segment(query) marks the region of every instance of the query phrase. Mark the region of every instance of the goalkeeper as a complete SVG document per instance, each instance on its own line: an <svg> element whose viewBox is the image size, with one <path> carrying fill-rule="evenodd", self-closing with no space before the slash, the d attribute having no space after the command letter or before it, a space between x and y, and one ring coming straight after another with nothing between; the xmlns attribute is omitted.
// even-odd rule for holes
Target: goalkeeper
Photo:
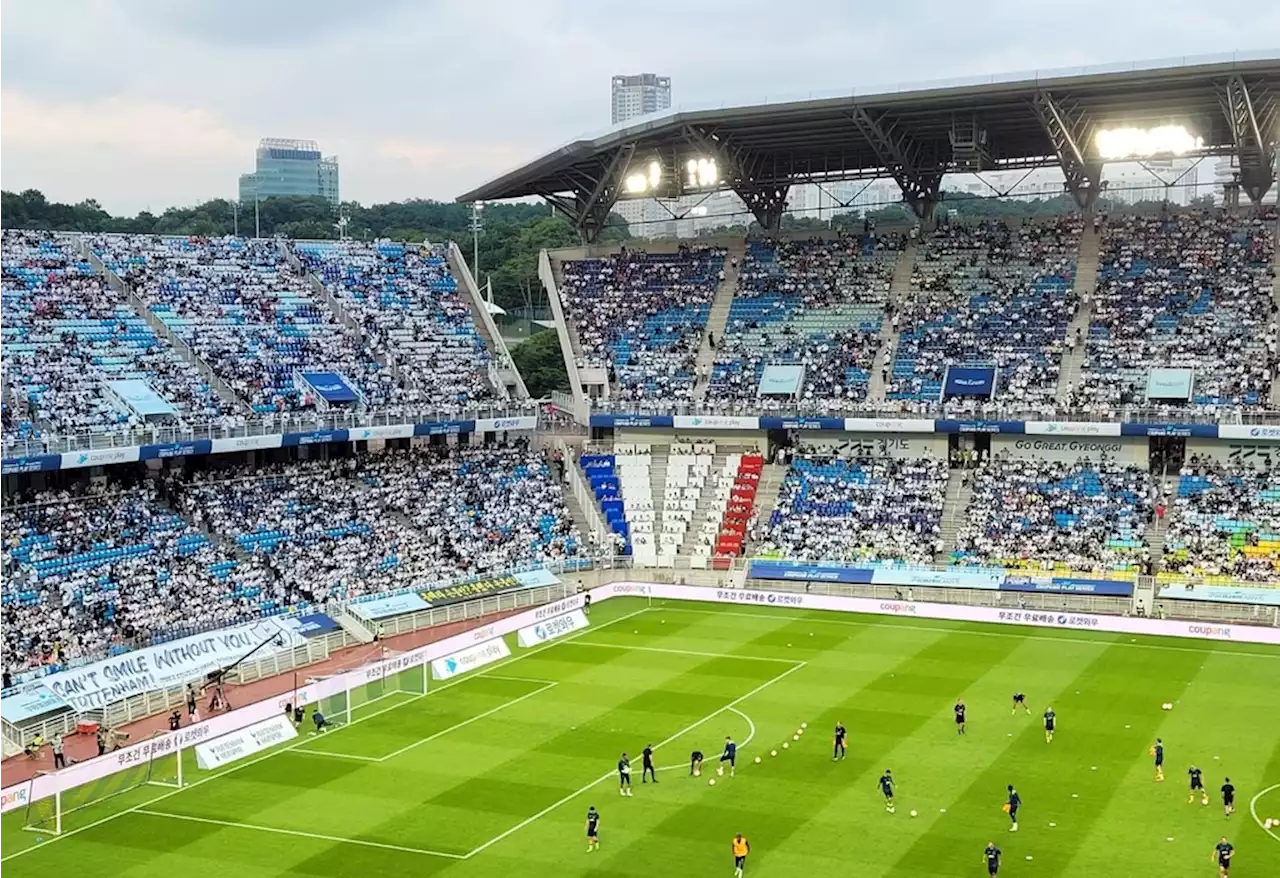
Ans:
<svg viewBox="0 0 1280 878"><path fill-rule="evenodd" d="M325 731L329 726L328 722L322 713L318 706L312 711L312 716L315 726L315 733L320 733Z"/></svg>

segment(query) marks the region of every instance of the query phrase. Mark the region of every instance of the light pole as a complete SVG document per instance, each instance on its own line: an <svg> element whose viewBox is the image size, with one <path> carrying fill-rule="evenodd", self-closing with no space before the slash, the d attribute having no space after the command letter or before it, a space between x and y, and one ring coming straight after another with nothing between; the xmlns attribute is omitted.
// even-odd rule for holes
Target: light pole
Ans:
<svg viewBox="0 0 1280 878"><path fill-rule="evenodd" d="M480 234L483 229L482 213L484 205L482 201L475 201L472 206L470 226L473 236L473 259L472 272L475 283L479 283L478 243Z"/></svg>
<svg viewBox="0 0 1280 878"><path fill-rule="evenodd" d="M239 234L238 227L238 196L237 199L232 201L233 219L233 233L237 238Z"/></svg>
<svg viewBox="0 0 1280 878"><path fill-rule="evenodd" d="M254 196L255 200L254 204L255 210L255 238L260 238L260 198L256 190L255 191Z"/></svg>

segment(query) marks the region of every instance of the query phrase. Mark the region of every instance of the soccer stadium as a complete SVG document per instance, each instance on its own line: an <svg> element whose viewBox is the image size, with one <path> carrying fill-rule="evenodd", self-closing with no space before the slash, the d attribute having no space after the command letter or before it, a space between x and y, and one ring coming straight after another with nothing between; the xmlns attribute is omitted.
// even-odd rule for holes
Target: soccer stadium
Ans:
<svg viewBox="0 0 1280 878"><path fill-rule="evenodd" d="M459 242L102 233L6 227L3 236L3 777L0 862L8 876L723 876L918 876L1280 876L1280 253L1275 181L1280 130L1280 57L1243 57L1047 74L641 117L543 155L458 197L463 204L539 198L574 223L581 245L537 254L570 389L534 397ZM748 232L608 243L603 233L620 202L703 198L733 192L755 220ZM962 216L949 208L949 177L1058 167L1071 209L1028 219ZM1105 166L1172 156L1230 162L1213 206L1108 202ZM794 188L891 179L906 206L901 219L789 234L782 226Z"/></svg>

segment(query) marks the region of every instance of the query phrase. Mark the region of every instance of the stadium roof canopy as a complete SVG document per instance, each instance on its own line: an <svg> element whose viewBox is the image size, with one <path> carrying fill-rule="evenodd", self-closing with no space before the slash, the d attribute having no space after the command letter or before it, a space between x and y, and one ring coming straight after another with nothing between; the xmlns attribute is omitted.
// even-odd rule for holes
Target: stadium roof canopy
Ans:
<svg viewBox="0 0 1280 878"><path fill-rule="evenodd" d="M594 240L619 197L672 197L732 188L765 228L777 228L790 185L890 176L900 185L905 200L920 217L929 218L940 197L940 183L944 174L1024 169L1059 163L1068 188L1082 208L1090 207L1100 190L1102 161L1094 135L1104 129L1182 125L1199 140L1178 155L1231 155L1238 164L1240 189L1259 202L1275 181L1274 161L1280 124L1280 53L1126 65L1122 68L1057 71L964 84L952 83L740 107L670 111L644 117L561 147L458 197L463 202L542 196L572 219L585 240ZM691 162L713 160L713 180L688 167ZM653 181L651 187L627 186L627 178Z"/></svg>

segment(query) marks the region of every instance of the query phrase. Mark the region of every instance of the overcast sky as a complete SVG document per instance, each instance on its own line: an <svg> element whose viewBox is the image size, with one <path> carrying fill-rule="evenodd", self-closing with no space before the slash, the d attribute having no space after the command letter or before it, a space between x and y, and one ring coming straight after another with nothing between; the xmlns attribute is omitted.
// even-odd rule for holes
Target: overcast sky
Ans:
<svg viewBox="0 0 1280 878"><path fill-rule="evenodd" d="M887 84L1280 46L1280 3L1226 0L1210 3L1173 0L1021 0L873 2L842 0L698 2L661 0L622 4L584 0L4 0L0 25L0 182L8 191L36 187L58 201L96 197L110 212L126 213L235 195L239 173L252 170L254 145L264 136L312 139L340 158L342 197L367 203L418 197L447 199L566 141L607 128L610 120L609 81L612 74L650 72L672 76L675 104L741 103Z"/></svg>

